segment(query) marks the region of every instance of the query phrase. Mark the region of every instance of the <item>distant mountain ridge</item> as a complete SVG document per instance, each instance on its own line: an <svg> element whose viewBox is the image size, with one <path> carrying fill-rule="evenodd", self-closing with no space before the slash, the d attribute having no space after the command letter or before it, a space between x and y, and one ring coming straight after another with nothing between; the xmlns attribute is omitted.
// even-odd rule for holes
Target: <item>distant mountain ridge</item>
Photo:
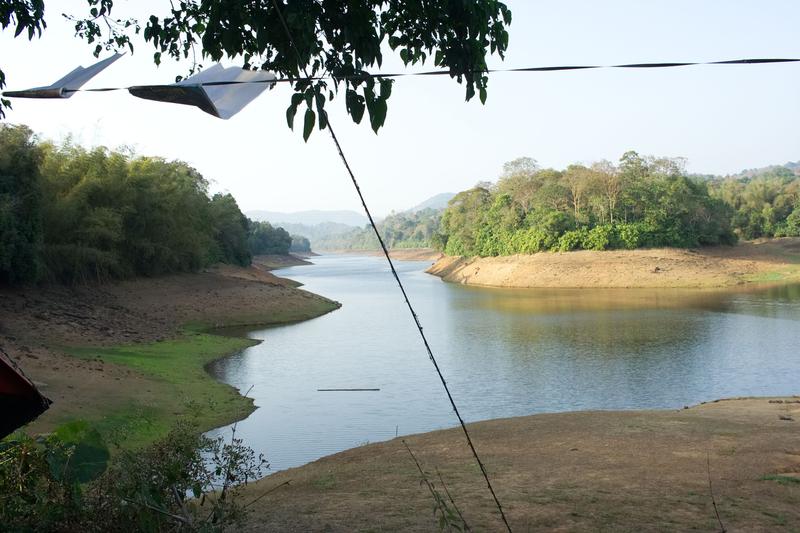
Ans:
<svg viewBox="0 0 800 533"><path fill-rule="evenodd" d="M312 210L288 213L284 212L277 212L262 210L253 210L246 213L249 218L260 221L266 221L272 224L282 225L282 223L287 224L301 224L307 226L314 226L318 224L330 223L343 224L348 226L361 227L368 223L368 219L363 215L357 212L348 210Z"/></svg>
<svg viewBox="0 0 800 533"><path fill-rule="evenodd" d="M738 177L751 177L771 171L783 168L790 170L796 175L800 175L800 160L795 162L788 162L782 165L770 165L765 167L741 170L743 171L733 175Z"/></svg>
<svg viewBox="0 0 800 533"><path fill-rule="evenodd" d="M441 193L431 197L415 206L402 212L415 213L427 209L432 209L437 210L446 208L449 202L457 193L445 192L446 193Z"/></svg>
<svg viewBox="0 0 800 533"><path fill-rule="evenodd" d="M255 210L245 213L249 218L259 221L264 221L283 228L291 234L306 237L310 242L313 250L371 249L378 247L371 230L367 229L368 219L355 211L313 210L290 213L261 210ZM392 213L384 219L376 218L376 222L386 234L387 242L392 245L421 247L428 246L430 237L438 226L438 219L455 193L444 192L433 196L408 209Z"/></svg>

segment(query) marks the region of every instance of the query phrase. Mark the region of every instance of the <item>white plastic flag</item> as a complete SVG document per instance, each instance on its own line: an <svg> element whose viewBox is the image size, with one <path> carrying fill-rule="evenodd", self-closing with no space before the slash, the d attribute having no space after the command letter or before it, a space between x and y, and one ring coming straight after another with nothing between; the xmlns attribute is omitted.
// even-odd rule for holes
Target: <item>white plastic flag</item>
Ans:
<svg viewBox="0 0 800 533"><path fill-rule="evenodd" d="M65 76L49 86L39 87L18 91L4 91L2 95L6 97L29 98L69 98L73 95L75 90L79 89L87 82L111 64L124 55L124 54L115 53L114 55L106 59L100 61L89 67L78 67Z"/></svg>
<svg viewBox="0 0 800 533"><path fill-rule="evenodd" d="M247 70L237 67L222 68L218 63L211 67L176 84L166 85L135 86L128 89L131 94L144 99L195 106L218 118L229 119L241 110L265 90L274 86L276 77L272 72Z"/></svg>

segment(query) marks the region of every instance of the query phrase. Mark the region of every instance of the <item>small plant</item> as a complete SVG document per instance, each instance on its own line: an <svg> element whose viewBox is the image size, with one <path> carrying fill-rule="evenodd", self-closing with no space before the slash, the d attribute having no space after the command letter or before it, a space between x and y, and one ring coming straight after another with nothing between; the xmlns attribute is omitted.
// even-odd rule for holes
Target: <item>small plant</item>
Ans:
<svg viewBox="0 0 800 533"><path fill-rule="evenodd" d="M433 513L440 531L457 532L471 531L450 493L441 475L437 469L437 474L441 483L441 486L445 493L445 497L441 494L435 484L431 481L404 439L403 443L413 460L421 476L420 484L427 487L434 501L433 509Z"/></svg>
<svg viewBox="0 0 800 533"><path fill-rule="evenodd" d="M50 436L34 439L21 435L0 443L0 523L5 531L221 531L240 522L247 506L241 504L239 495L243 486L262 475L269 464L234 436L227 442L220 437L213 439L201 435L191 426L180 424L164 439L143 450L121 451L112 459L99 434L84 422L74 422L59 429Z"/></svg>

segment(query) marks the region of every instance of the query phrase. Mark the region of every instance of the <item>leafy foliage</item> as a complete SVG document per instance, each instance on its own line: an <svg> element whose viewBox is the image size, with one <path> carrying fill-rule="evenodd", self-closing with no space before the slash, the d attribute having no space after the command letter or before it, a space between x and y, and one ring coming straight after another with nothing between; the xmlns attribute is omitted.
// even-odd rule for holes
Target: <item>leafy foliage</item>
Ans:
<svg viewBox="0 0 800 533"><path fill-rule="evenodd" d="M299 235L291 235L291 245L289 250L290 252L307 253L311 253L311 247L309 239L303 236Z"/></svg>
<svg viewBox="0 0 800 533"><path fill-rule="evenodd" d="M255 2L236 0L197 1L191 0L172 3L166 15L153 14L143 23L133 19L116 19L111 16L114 0L87 0L89 16L66 16L75 23L76 36L94 45L95 56L104 49L133 48L133 38L139 34L155 49L153 59L159 65L164 56L179 59L193 57L193 70L203 67L197 61L197 47L202 58L218 61L224 58L241 58L245 67L273 71L281 78L293 80L294 93L285 116L291 128L299 109L303 105L303 135L307 140L316 124L322 130L328 125L324 104L343 90L346 110L356 123L361 123L366 110L370 125L375 132L384 125L393 83L391 79L371 76L368 69L382 66L384 44L396 52L406 65L422 64L431 59L434 65L448 70L451 77L465 84L467 101L477 93L482 103L486 100L488 82L486 56L495 53L503 57L508 45L507 27L511 21L511 11L499 0L402 2L379 0L346 1L342 0L266 0ZM17 35L27 29L29 39L44 29L44 1L0 0L0 22L4 28L12 26ZM330 75L330 81L318 79L321 75ZM0 70L0 89L5 81Z"/></svg>
<svg viewBox="0 0 800 533"><path fill-rule="evenodd" d="M98 148L88 151L67 142L61 146L37 142L28 127L0 125L0 282L15 283L49 280L68 283L192 271L217 262L249 265L252 253L287 253L292 239L283 229L247 221L231 194L219 194L209 197L207 179L186 163Z"/></svg>
<svg viewBox="0 0 800 533"><path fill-rule="evenodd" d="M590 166L572 165L565 170L542 169L530 158L518 159L505 165L503 175L496 185L482 184L456 195L450 202L442 217L439 235L431 241L449 255L495 256L544 251L597 250L664 246L685 247L733 243L737 239L730 225L731 209L724 201L711 195L706 182L692 179L684 173L682 160L671 159L643 158L634 152L627 152L617 166L605 161Z"/></svg>
<svg viewBox="0 0 800 533"><path fill-rule="evenodd" d="M378 227L386 245L391 248L419 248L430 247L433 239L438 235L439 223L442 210L428 208L415 212L392 213L379 223ZM312 241L314 249L323 250L372 250L379 249L379 243L370 225L363 228L355 228L349 231L326 235Z"/></svg>
<svg viewBox="0 0 800 533"><path fill-rule="evenodd" d="M0 127L0 282L12 283L32 281L38 278L40 271L40 260L38 253L41 243L41 199L39 166L42 156L42 150L37 146L30 129L23 126L15 128Z"/></svg>
<svg viewBox="0 0 800 533"><path fill-rule="evenodd" d="M772 167L747 175L711 179L710 186L712 195L724 201L732 207L734 211L732 222L737 231L743 238L750 239L765 237L800 236L800 174L786 167Z"/></svg>
<svg viewBox="0 0 800 533"><path fill-rule="evenodd" d="M273 227L270 223L265 221L261 222L250 221L250 231L248 237L248 242L250 249L254 255L267 254L278 254L283 255L288 254L294 240L287 231L280 227Z"/></svg>
<svg viewBox="0 0 800 533"><path fill-rule="evenodd" d="M0 443L0 519L5 531L222 531L240 522L246 507L240 503L239 493L243 486L262 475L268 463L235 437L225 443L221 437L214 439L199 436L194 428L180 423L167 437L148 448L136 451L121 451L112 458L98 433L84 422L74 422L57 429L51 436L32 438L20 434Z"/></svg>

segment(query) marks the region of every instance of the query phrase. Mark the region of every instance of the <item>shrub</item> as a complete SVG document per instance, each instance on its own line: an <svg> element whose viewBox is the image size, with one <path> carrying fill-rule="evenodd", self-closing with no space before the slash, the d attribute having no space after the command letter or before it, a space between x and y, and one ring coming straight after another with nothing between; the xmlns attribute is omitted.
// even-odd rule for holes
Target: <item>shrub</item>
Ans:
<svg viewBox="0 0 800 533"><path fill-rule="evenodd" d="M240 503L239 492L246 483L260 477L268 464L237 438L225 443L222 438L210 439L198 434L194 428L180 424L164 439L143 450L121 452L110 461L108 450L97 432L83 422L74 422L60 428L50 436L33 439L20 434L0 444L0 522L4 531L221 531L240 522L246 508Z"/></svg>

